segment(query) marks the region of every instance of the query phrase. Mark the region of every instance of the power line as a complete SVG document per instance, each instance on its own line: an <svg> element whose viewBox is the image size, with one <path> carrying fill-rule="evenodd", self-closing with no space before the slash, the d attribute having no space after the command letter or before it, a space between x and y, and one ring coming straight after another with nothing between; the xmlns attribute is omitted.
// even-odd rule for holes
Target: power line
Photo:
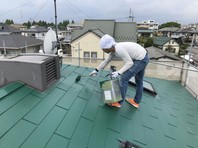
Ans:
<svg viewBox="0 0 198 148"><path fill-rule="evenodd" d="M34 1L36 0L31 0L33 1L28 2L16 7L9 10L0 14L0 16L5 15L13 11L16 11L16 9L24 7L24 6L29 4L33 2Z"/></svg>
<svg viewBox="0 0 198 148"><path fill-rule="evenodd" d="M40 12L42 8L46 5L49 0L46 0L45 2L37 12L35 16L34 15L33 20L35 20L35 19Z"/></svg>
<svg viewBox="0 0 198 148"><path fill-rule="evenodd" d="M90 18L90 17L78 8L72 4L72 3L67 0L65 0L66 4L74 11L75 11L75 12L77 15L77 16L80 20L83 19L83 18L78 15L78 13L79 12L85 16L85 17Z"/></svg>

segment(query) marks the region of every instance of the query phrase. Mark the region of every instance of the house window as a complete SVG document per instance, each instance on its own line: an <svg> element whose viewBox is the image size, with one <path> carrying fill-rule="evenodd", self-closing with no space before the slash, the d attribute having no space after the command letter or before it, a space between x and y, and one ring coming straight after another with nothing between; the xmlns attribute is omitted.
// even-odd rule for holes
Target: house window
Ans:
<svg viewBox="0 0 198 148"><path fill-rule="evenodd" d="M22 51L22 53L26 53L26 49L22 49L21 53Z"/></svg>
<svg viewBox="0 0 198 148"><path fill-rule="evenodd" d="M84 58L90 58L90 52L84 52Z"/></svg>
<svg viewBox="0 0 198 148"><path fill-rule="evenodd" d="M35 37L36 35L35 34L31 34L31 37Z"/></svg>
<svg viewBox="0 0 198 148"><path fill-rule="evenodd" d="M174 44L174 41L172 41L172 44Z"/></svg>
<svg viewBox="0 0 198 148"><path fill-rule="evenodd" d="M97 52L91 52L91 58L96 59L97 59Z"/></svg>

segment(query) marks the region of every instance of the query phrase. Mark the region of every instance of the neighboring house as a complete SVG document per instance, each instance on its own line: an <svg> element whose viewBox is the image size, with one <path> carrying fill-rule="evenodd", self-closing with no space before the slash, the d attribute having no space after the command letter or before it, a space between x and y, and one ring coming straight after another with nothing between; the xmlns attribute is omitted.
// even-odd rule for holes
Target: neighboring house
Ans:
<svg viewBox="0 0 198 148"><path fill-rule="evenodd" d="M132 22L117 22L114 20L85 20L84 22L83 29L79 30L74 30L72 34L71 45L71 51L72 57L77 58L86 58L99 59L103 59L108 55L102 51L99 47L99 41L101 37L105 34L109 34L115 38L116 42L129 41L133 42L137 42L137 38L136 33L137 29L136 27L136 23Z"/></svg>
<svg viewBox="0 0 198 148"><path fill-rule="evenodd" d="M104 35L104 33L97 29L96 30L92 29L94 30L89 30L83 34L81 36L71 43L71 51L72 57L88 58L97 59L104 59L105 57L105 55L99 47L99 41L102 35Z"/></svg>
<svg viewBox="0 0 198 148"><path fill-rule="evenodd" d="M43 41L41 40L36 39L31 37L27 37L22 35L10 34L0 34L0 55L16 55L20 53L35 53L39 52L40 49L43 48Z"/></svg>
<svg viewBox="0 0 198 148"><path fill-rule="evenodd" d="M150 47L146 48L148 52L150 59L150 63L147 68L146 73L147 76L153 77L166 79L171 80L180 80L181 78L181 69L177 69L169 67L171 66L176 67L174 66L181 67L182 67L183 63L181 59L174 55L166 51L164 51L158 48L151 46L153 47ZM166 66L166 65L170 65L170 66Z"/></svg>
<svg viewBox="0 0 198 148"><path fill-rule="evenodd" d="M22 30L27 30L27 26L26 26L19 24L13 24L9 25L17 29Z"/></svg>
<svg viewBox="0 0 198 148"><path fill-rule="evenodd" d="M46 34L48 30L49 29L43 28L45 27L35 26L30 27L32 28L22 31L22 35L29 37L35 37L33 38L44 40Z"/></svg>
<svg viewBox="0 0 198 148"><path fill-rule="evenodd" d="M160 36L169 37L177 39L182 39L182 42L189 43L193 40L192 39L193 34L196 34L195 39L196 43L198 43L198 38L197 33L198 35L198 30L194 29L196 28L191 27L185 28L169 27L166 27L158 30L158 35Z"/></svg>
<svg viewBox="0 0 198 148"><path fill-rule="evenodd" d="M153 37L154 35L154 30L144 29L139 29L137 30L138 34L138 37Z"/></svg>
<svg viewBox="0 0 198 148"><path fill-rule="evenodd" d="M186 27L191 27L197 29L198 31L198 23L193 23L195 24L190 24Z"/></svg>
<svg viewBox="0 0 198 148"><path fill-rule="evenodd" d="M195 34L194 43L196 43L197 46L198 44L198 38L197 33L198 35L198 30L195 30L195 28L190 27L188 28L183 28L176 31L172 36L172 38L178 39L180 38L182 39L182 43L186 43L190 44L192 42L193 34Z"/></svg>
<svg viewBox="0 0 198 148"><path fill-rule="evenodd" d="M159 24L160 23L158 23L153 20L145 20L147 21L137 22L137 27L138 29L141 28L153 30L158 30Z"/></svg>
<svg viewBox="0 0 198 148"><path fill-rule="evenodd" d="M0 34L21 34L21 30L19 29L17 29L9 25L2 23L0 23Z"/></svg>
<svg viewBox="0 0 198 148"><path fill-rule="evenodd" d="M180 54L179 53L179 48L180 50L179 45L173 38L167 37L156 37L158 38L154 39L154 46L155 46L162 49L162 50L170 52L175 54L176 55Z"/></svg>
<svg viewBox="0 0 198 148"><path fill-rule="evenodd" d="M152 46L153 47L150 47L146 48L148 52L149 56L151 60L158 60L162 59L165 60L163 59L175 60L173 61L177 60L176 61L182 60L181 59L174 55L168 52Z"/></svg>
<svg viewBox="0 0 198 148"><path fill-rule="evenodd" d="M74 30L78 30L83 28L83 26L84 25L80 24L71 23L67 25L67 30L71 32Z"/></svg>
<svg viewBox="0 0 198 148"><path fill-rule="evenodd" d="M57 31L58 37L59 38L57 39L62 40L67 36L71 35L71 33L69 31L65 30L59 30Z"/></svg>
<svg viewBox="0 0 198 148"><path fill-rule="evenodd" d="M172 35L176 33L179 29L178 27L165 27L163 28L158 30L158 34L159 36L172 37Z"/></svg>

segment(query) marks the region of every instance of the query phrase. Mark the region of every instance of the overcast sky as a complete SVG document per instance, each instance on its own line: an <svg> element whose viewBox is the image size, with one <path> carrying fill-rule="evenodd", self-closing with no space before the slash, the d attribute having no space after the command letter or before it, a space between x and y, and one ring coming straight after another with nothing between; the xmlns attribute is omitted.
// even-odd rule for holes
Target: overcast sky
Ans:
<svg viewBox="0 0 198 148"><path fill-rule="evenodd" d="M154 20L160 24L172 21L177 22L183 25L194 23L198 23L198 0L56 0L57 10L57 14L58 22L65 20L79 22L84 19L115 19L118 21L128 21L128 17L131 15L134 16L134 22L140 22L144 20ZM12 19L16 23L21 23L29 21L36 21L43 20L49 22L54 22L54 0L1 0L0 13L0 22L4 22L6 19ZM131 13L129 12L131 8Z"/></svg>

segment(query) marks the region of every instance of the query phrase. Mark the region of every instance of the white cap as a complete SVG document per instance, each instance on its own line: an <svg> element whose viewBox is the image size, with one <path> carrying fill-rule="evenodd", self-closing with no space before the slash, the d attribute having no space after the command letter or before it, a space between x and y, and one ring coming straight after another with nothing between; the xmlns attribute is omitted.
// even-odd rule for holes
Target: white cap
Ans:
<svg viewBox="0 0 198 148"><path fill-rule="evenodd" d="M114 38L107 34L106 34L103 36L102 37L100 40L100 48L104 49L108 49L115 45L116 43Z"/></svg>

